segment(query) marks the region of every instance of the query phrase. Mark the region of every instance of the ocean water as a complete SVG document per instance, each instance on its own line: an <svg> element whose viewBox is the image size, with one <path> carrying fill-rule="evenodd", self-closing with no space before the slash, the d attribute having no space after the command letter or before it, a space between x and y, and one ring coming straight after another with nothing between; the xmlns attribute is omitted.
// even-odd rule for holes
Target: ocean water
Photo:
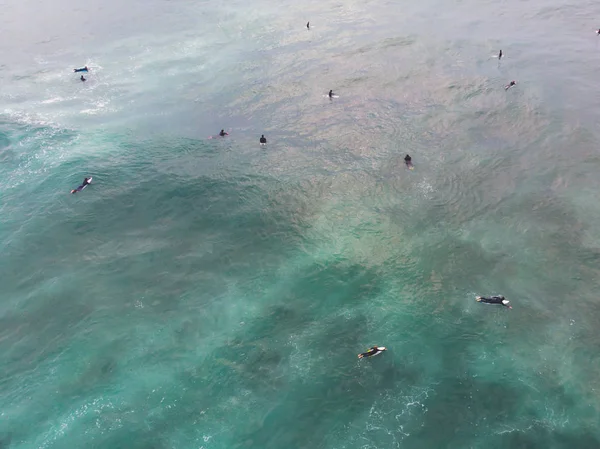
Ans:
<svg viewBox="0 0 600 449"><path fill-rule="evenodd" d="M51 2L0 2L0 441L1 449L99 448L122 449L463 449L600 448L599 270L600 256L600 85L599 3L588 0L411 2L363 0L219 2L211 1ZM477 304L475 295L503 294L512 302L513 310ZM375 344L390 349L381 356L359 361L356 356ZM90 174L94 183L76 196L68 193ZM92 69L83 84L71 70L86 64ZM405 170L404 154L412 155L416 170ZM224 128L231 134L223 139L208 139ZM266 148L257 144L263 132L270 141ZM330 88L340 96L332 101L325 97Z"/></svg>

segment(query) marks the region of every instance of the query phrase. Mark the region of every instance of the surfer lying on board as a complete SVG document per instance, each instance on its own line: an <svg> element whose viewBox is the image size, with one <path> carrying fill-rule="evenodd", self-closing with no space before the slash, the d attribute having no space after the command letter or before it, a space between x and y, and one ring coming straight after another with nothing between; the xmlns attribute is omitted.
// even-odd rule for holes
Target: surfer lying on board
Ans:
<svg viewBox="0 0 600 449"><path fill-rule="evenodd" d="M223 130L225 129L222 129L219 134L219 136L223 137L228 135L228 133Z"/></svg>
<svg viewBox="0 0 600 449"><path fill-rule="evenodd" d="M88 70L89 70L87 66L86 66L82 68L74 69L74 71L75 73L80 72L88 72Z"/></svg>
<svg viewBox="0 0 600 449"><path fill-rule="evenodd" d="M404 159L406 165L409 167L412 165L412 160L411 156L407 154Z"/></svg>
<svg viewBox="0 0 600 449"><path fill-rule="evenodd" d="M369 357L380 354L381 353L387 349L384 347L380 347L374 346L364 353L358 354L358 358L360 359L365 357Z"/></svg>
<svg viewBox="0 0 600 449"><path fill-rule="evenodd" d="M516 85L516 82L515 81L511 81L508 85L505 86L505 90L507 90L511 87Z"/></svg>
<svg viewBox="0 0 600 449"><path fill-rule="evenodd" d="M264 133L262 136L261 134L260 143L261 144L265 144L267 143L267 139L264 137Z"/></svg>
<svg viewBox="0 0 600 449"><path fill-rule="evenodd" d="M85 177L82 184L80 186L73 190L71 190L71 194L74 194L83 190L86 186L90 184L91 177Z"/></svg>
<svg viewBox="0 0 600 449"><path fill-rule="evenodd" d="M495 304L504 306L510 308L508 309L512 309L512 306L508 305L510 301L506 300L504 296L497 296L485 297L478 296L475 301L490 304Z"/></svg>

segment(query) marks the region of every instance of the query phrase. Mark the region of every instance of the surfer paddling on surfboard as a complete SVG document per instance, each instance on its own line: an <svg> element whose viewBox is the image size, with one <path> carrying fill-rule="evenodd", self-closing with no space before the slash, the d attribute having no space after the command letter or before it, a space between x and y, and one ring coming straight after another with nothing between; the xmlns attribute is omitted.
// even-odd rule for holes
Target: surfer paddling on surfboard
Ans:
<svg viewBox="0 0 600 449"><path fill-rule="evenodd" d="M511 81L508 85L505 86L505 90L507 90L512 87L516 85L516 82L515 81Z"/></svg>
<svg viewBox="0 0 600 449"><path fill-rule="evenodd" d="M260 140L259 140L261 145L265 145L267 144L267 140L264 135L265 134L261 135Z"/></svg>
<svg viewBox="0 0 600 449"><path fill-rule="evenodd" d="M219 134L219 136L223 137L228 135L228 133L223 130L225 129L222 129Z"/></svg>
<svg viewBox="0 0 600 449"><path fill-rule="evenodd" d="M74 71L75 73L80 72L88 72L89 70L87 66L86 66L82 68L74 69Z"/></svg>
<svg viewBox="0 0 600 449"><path fill-rule="evenodd" d="M385 351L386 351L386 347L382 347L374 346L364 353L358 354L358 358L361 359L367 357L371 357L380 354Z"/></svg>
<svg viewBox="0 0 600 449"><path fill-rule="evenodd" d="M73 190L71 190L71 194L74 194L83 190L86 186L90 184L92 180L92 177L85 177L82 184L75 189Z"/></svg>
<svg viewBox="0 0 600 449"><path fill-rule="evenodd" d="M501 296L482 297L480 296L476 297L476 301L479 302L489 304L501 305L510 308L508 309L512 309L512 306L509 305L510 301L506 300L505 297L500 295Z"/></svg>
<svg viewBox="0 0 600 449"><path fill-rule="evenodd" d="M407 167L408 168L412 170L414 167L412 163L412 159L410 155L407 154L404 159L405 163Z"/></svg>

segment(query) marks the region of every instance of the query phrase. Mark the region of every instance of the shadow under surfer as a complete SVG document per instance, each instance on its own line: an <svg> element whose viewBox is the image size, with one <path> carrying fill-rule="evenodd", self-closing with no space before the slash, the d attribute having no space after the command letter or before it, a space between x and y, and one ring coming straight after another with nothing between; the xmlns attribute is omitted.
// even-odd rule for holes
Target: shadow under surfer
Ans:
<svg viewBox="0 0 600 449"><path fill-rule="evenodd" d="M513 307L509 305L510 301L505 299L505 297L500 295L501 296L482 297L480 296L476 297L476 301L479 302L489 304L501 305L510 309Z"/></svg>
<svg viewBox="0 0 600 449"><path fill-rule="evenodd" d="M260 140L260 144L265 145L267 144L267 140L264 136L264 135L265 134L261 135Z"/></svg>
<svg viewBox="0 0 600 449"><path fill-rule="evenodd" d="M516 85L516 81L512 81L507 85L505 86L505 90L507 90Z"/></svg>
<svg viewBox="0 0 600 449"><path fill-rule="evenodd" d="M387 349L384 347L380 347L374 346L364 353L358 354L358 358L361 359L366 357L370 357L381 353Z"/></svg>
<svg viewBox="0 0 600 449"><path fill-rule="evenodd" d="M71 190L71 194L74 194L81 191L88 185L89 185L92 178L90 177L85 177L81 185L79 186L75 189Z"/></svg>

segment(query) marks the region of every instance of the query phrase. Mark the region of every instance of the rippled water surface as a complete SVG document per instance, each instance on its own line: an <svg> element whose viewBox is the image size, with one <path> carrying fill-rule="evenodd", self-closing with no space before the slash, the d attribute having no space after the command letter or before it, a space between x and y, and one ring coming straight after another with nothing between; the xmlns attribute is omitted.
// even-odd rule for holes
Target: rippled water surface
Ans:
<svg viewBox="0 0 600 449"><path fill-rule="evenodd" d="M28 0L0 4L0 401L0 448L287 449L600 448L598 381L600 224L599 181L600 65L599 6L596 2L520 1L391 2L379 1L240 2L184 1L53 3ZM512 310L477 304L474 297L501 293L511 300ZM359 361L356 356L374 344L389 347L384 355ZM68 192L91 174L94 183L76 196ZM83 84L71 69L88 64L91 70ZM409 152L416 168L407 171L402 158ZM262 133L270 140L265 148L257 144ZM340 97L330 101L326 94L332 88ZM211 139L222 128L231 135Z"/></svg>

